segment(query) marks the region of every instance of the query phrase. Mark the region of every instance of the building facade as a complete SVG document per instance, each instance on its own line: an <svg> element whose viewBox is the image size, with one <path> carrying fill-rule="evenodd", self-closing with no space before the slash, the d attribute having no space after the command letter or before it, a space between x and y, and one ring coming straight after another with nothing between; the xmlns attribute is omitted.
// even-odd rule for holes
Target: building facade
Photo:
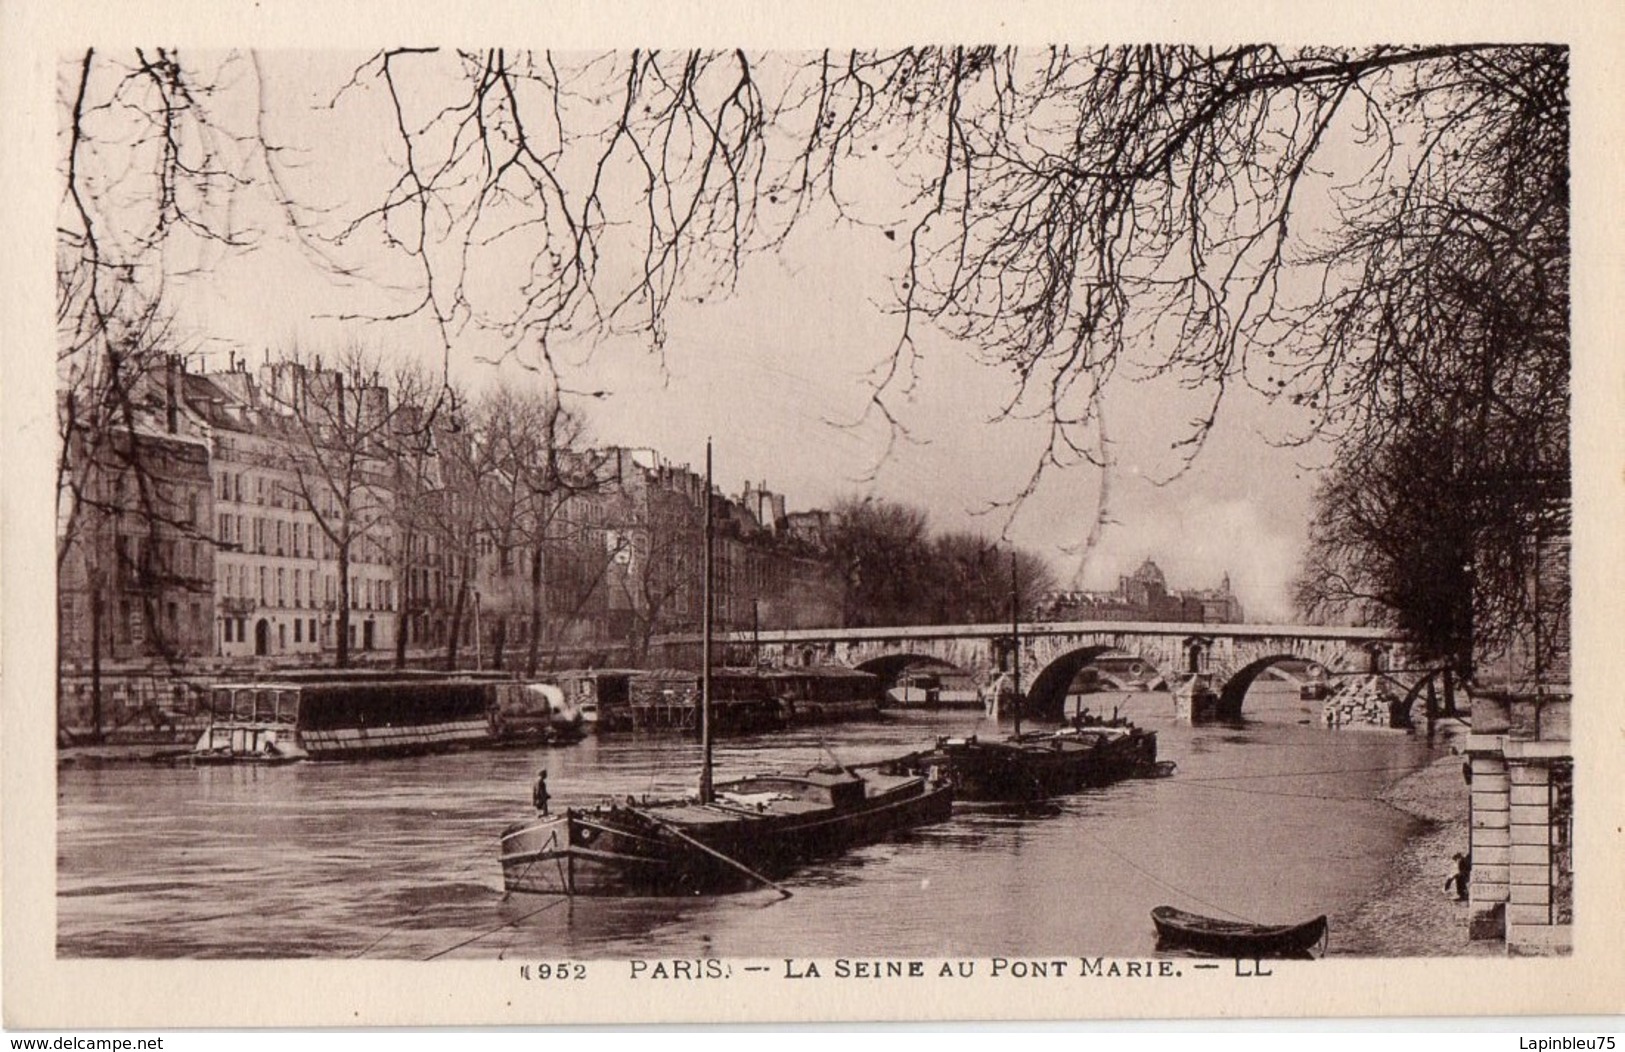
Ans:
<svg viewBox="0 0 1625 1052"><path fill-rule="evenodd" d="M337 652L342 629L350 653L384 650L393 645L398 601L393 544L393 492L389 459L381 449L356 452L330 436L318 421L297 419L303 393L330 399L340 387L334 374L252 376L236 362L230 372L186 377L188 406L204 421L211 452L215 557L214 654L227 658L318 657ZM338 613L348 591L348 625Z"/></svg>
<svg viewBox="0 0 1625 1052"><path fill-rule="evenodd" d="M1117 589L1112 592L1071 591L1051 593L1040 606L1041 616L1058 621L1127 621L1195 623L1238 623L1246 621L1244 607L1232 591L1229 574L1225 573L1218 588L1170 591L1164 573L1149 557L1133 573L1120 576Z"/></svg>

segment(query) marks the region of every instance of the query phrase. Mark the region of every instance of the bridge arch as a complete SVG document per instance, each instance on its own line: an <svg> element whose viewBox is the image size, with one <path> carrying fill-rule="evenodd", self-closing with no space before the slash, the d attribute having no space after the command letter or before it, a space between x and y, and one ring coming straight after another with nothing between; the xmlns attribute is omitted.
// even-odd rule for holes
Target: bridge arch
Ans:
<svg viewBox="0 0 1625 1052"><path fill-rule="evenodd" d="M1162 683L1167 670L1159 668L1157 663L1114 645L1091 645L1068 651L1053 658L1038 672L1025 692L1023 714L1036 719L1058 721L1065 718L1065 706L1070 687L1079 672L1103 656L1120 654L1130 657L1155 673L1152 679L1154 683Z"/></svg>
<svg viewBox="0 0 1625 1052"><path fill-rule="evenodd" d="M1319 663L1303 655L1284 652L1268 655L1255 659L1233 672L1225 681L1220 689L1216 712L1217 719L1232 720L1240 719L1245 696L1255 681L1281 662L1295 662L1307 664L1312 668L1317 667Z"/></svg>
<svg viewBox="0 0 1625 1052"><path fill-rule="evenodd" d="M854 666L856 670L876 675L890 687L910 671L918 670L941 671L960 671L956 665L939 657L916 653L901 652L885 654L859 663Z"/></svg>

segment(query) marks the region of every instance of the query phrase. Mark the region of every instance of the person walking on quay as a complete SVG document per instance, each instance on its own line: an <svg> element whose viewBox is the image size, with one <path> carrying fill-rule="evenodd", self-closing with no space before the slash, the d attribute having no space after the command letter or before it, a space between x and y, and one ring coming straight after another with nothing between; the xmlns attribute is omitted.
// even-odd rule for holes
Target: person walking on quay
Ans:
<svg viewBox="0 0 1625 1052"><path fill-rule="evenodd" d="M1468 897L1472 864L1470 854L1457 853L1452 856L1457 865L1457 872L1446 879L1445 887L1448 891L1454 883L1456 890L1457 901L1466 901Z"/></svg>
<svg viewBox="0 0 1625 1052"><path fill-rule="evenodd" d="M539 815L548 815L550 795L547 786L548 771L544 768L540 771L533 790L533 803Z"/></svg>

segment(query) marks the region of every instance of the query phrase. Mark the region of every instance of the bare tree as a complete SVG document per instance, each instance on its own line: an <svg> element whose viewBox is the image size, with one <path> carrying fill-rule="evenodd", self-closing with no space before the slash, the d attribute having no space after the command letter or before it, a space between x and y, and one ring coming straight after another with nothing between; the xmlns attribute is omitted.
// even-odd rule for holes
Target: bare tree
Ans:
<svg viewBox="0 0 1625 1052"><path fill-rule="evenodd" d="M600 457L586 448L584 422L580 416L566 408L557 397L505 386L489 396L482 409L481 424L491 469L487 477L487 529L495 540L499 574L506 576L515 568L511 559L524 568L526 581L524 618L527 626L526 672L533 675L539 663L541 642L549 619L550 561L567 546L569 530L563 516L571 498L595 492L604 484ZM518 610L503 613L497 631L505 644L507 617Z"/></svg>
<svg viewBox="0 0 1625 1052"><path fill-rule="evenodd" d="M331 548L336 567L336 667L349 667L351 616L356 601L350 572L358 562L391 562L395 558L390 533L395 514L393 462L402 432L398 408L375 354L354 343L325 363L293 349L272 366L264 395L274 411L272 424L280 431L290 455L286 495L309 513Z"/></svg>
<svg viewBox="0 0 1625 1052"><path fill-rule="evenodd" d="M1567 374L1568 54L1563 46L1453 44L1347 47L908 48L874 52L629 51L602 55L390 48L355 62L321 100L324 108L383 123L396 142L380 194L331 212L309 201L326 168L294 173L280 161L295 145L260 55L181 59L172 52L85 56L63 64L67 186L66 287L102 289L101 276L146 261L180 233L229 248L251 235L219 221L221 199L258 191L274 217L317 263L350 277L383 247L382 283L412 275L393 306L353 316L430 322L449 360L457 333L476 325L534 368L550 369L560 339L635 329L659 349L673 303L727 293L753 253L776 250L801 227L834 222L850 237L892 252L898 338L876 370L872 410L900 430L893 403L912 383L920 326L930 322L971 345L1012 380L1006 414L1046 419L1050 437L1013 500L1031 494L1048 469L1101 462L1100 394L1111 380L1160 378L1197 392L1205 407L1170 430L1173 449L1194 458L1238 387L1279 403L1282 441L1324 435L1357 450L1389 430L1419 382L1454 375L1454 335L1432 306L1454 259L1500 268L1495 290L1506 318L1523 318L1544 378ZM219 70L236 65L249 119L232 134L199 84L231 90ZM156 177L115 202L109 193L133 155ZM105 216L130 233L111 254ZM1566 418L1543 439L1555 451L1566 443ZM1535 380L1536 399L1563 399L1552 383Z"/></svg>
<svg viewBox="0 0 1625 1052"><path fill-rule="evenodd" d="M663 632L700 630L704 614L701 599L704 551L704 496L694 497L654 482L626 494L612 509L612 521L626 549L625 573L617 581L630 599L633 659L640 664L648 659L654 636Z"/></svg>
<svg viewBox="0 0 1625 1052"><path fill-rule="evenodd" d="M1098 390L1115 375L1165 377L1209 392L1210 402L1180 439L1192 454L1215 424L1226 391L1241 383L1300 407L1305 428L1341 427L1375 409L1371 384L1390 365L1372 309L1399 259L1372 250L1396 223L1415 234L1441 194L1465 183L1486 184L1526 163L1567 166L1566 50L1542 46L1441 45L1287 49L1269 46L1064 49L925 48L852 53L632 52L597 55L393 48L358 61L323 104L386 123L399 142L383 193L338 218L298 200L321 170L298 182L284 169L268 61L252 55L198 60L90 57L70 69L123 71L117 90L153 79L192 84L195 67L250 66L255 75L238 78L256 119L232 137L204 112L174 133L183 157L223 138L244 144L248 159L228 174L265 192L305 244L331 245L333 267L350 247L385 247L417 275L397 308L370 317L429 319L450 354L455 331L471 323L501 334L512 351L546 367L556 338L595 329L637 328L659 345L673 300L725 293L752 252L774 249L805 222L843 221L859 237L887 234L896 245L899 340L878 379L876 410L909 382L917 324L928 319L977 344L1016 379L1010 410L1042 409L1053 425L1042 465L1091 461ZM155 192L156 231L190 218ZM176 109L164 94L129 101L136 114ZM179 170L225 177L201 160Z"/></svg>
<svg viewBox="0 0 1625 1052"><path fill-rule="evenodd" d="M394 469L393 546L397 563L398 601L395 646L395 665L405 667L408 642L415 624L440 611L449 585L453 594L452 629L455 637L467 598L477 542L477 483L466 419L468 399L455 384L441 382L413 361L396 368L390 387L394 402L389 450Z"/></svg>
<svg viewBox="0 0 1625 1052"><path fill-rule="evenodd" d="M1341 289L1328 303L1336 346L1376 357L1361 387L1347 394L1369 408L1347 428L1332 474L1320 492L1307 571L1298 585L1300 605L1322 614L1356 606L1371 620L1398 626L1422 652L1464 673L1533 634L1535 667L1551 668L1555 651L1567 646L1568 582L1534 591L1553 544L1569 531L1569 223L1566 84L1560 64L1528 62L1473 65L1464 70L1463 91L1490 85L1509 102L1492 117L1473 122L1475 138L1451 141L1449 163L1405 189L1410 208L1372 210L1355 225L1357 248L1374 280Z"/></svg>

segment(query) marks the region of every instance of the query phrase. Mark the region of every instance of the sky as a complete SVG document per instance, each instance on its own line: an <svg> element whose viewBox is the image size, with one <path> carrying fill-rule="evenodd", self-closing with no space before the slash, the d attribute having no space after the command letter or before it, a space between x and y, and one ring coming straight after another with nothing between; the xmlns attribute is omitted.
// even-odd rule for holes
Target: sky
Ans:
<svg viewBox="0 0 1625 1052"><path fill-rule="evenodd" d="M908 434L898 442L868 406L876 369L897 343L901 321L888 310L907 249L878 225L839 223L815 212L779 250L749 257L731 294L675 304L666 318L666 340L658 355L644 338L559 340L551 347L567 388L605 393L578 403L598 443L653 447L672 462L701 465L707 437L714 439L717 478L724 491L737 494L748 480L785 495L791 511L827 506L844 497L869 495L924 507L936 529L968 529L1013 542L1049 559L1060 583L1107 590L1147 557L1159 563L1173 588L1213 588L1227 572L1252 621L1291 620L1290 583L1303 550L1317 467L1328 459L1325 448L1279 448L1295 423L1244 390L1231 398L1201 457L1181 474L1173 448L1193 413L1186 393L1120 376L1104 396L1111 455L1107 524L1085 562L1080 546L1100 512L1102 473L1092 466L1050 470L1038 490L1014 509L997 507L1016 495L1036 465L1044 433L1034 421L995 420L1013 389L1010 371L979 361L976 349L929 329L920 332L915 383L891 391L887 403ZM440 345L421 323L336 322L334 314L378 311L412 294L412 275L394 271L405 291L360 281L337 282L284 234L274 214L240 216L268 233L248 252L177 242L166 261L175 274L169 289L184 340L213 368L224 367L228 349L252 361L296 343L309 352L357 339L385 353L439 361ZM342 66L329 57L310 63L267 56L254 73L267 88L266 130L307 149L292 156L286 176L309 198L347 209L377 193L380 166L367 161L393 149L378 113L325 105ZM455 338L449 357L452 376L471 387L535 381L520 368L483 363L490 344L477 332ZM883 214L886 190L878 188L860 203ZM315 163L324 151L346 161L338 167Z"/></svg>

